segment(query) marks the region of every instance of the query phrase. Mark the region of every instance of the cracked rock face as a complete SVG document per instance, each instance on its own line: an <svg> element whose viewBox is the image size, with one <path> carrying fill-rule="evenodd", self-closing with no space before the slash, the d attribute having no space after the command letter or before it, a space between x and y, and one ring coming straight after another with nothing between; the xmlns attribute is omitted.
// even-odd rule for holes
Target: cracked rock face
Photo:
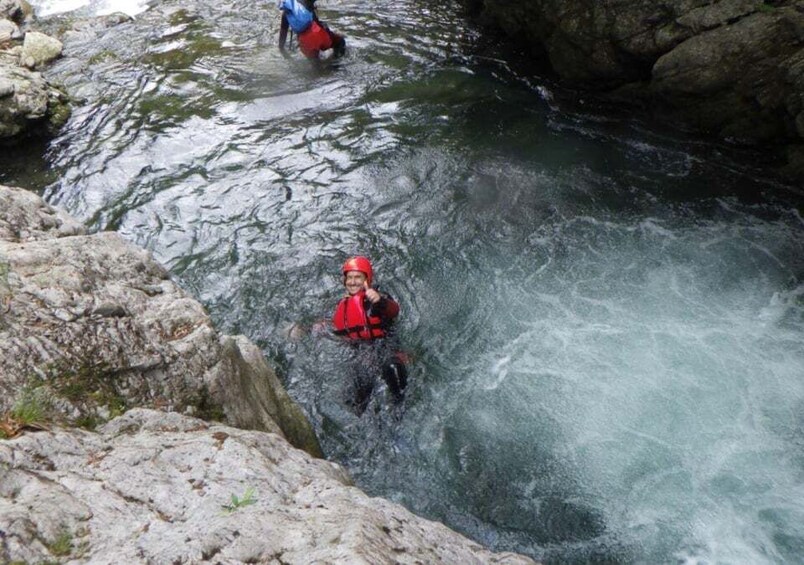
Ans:
<svg viewBox="0 0 804 565"><path fill-rule="evenodd" d="M282 434L294 445L316 455L322 455L312 427L299 407L291 400L258 349L245 338L219 335L202 306L177 286L147 252L124 241L118 234L107 232L89 235L74 220L48 206L37 196L21 189L0 186L0 416L22 403L35 401L48 417L90 428L132 407L154 407L223 420L232 425Z"/></svg>
<svg viewBox="0 0 804 565"><path fill-rule="evenodd" d="M493 553L440 524L417 517L398 505L368 496L352 486L347 475L338 465L306 455L275 435L217 425L172 413L135 409L101 427L97 433L60 429L26 434L15 439L0 441L0 562L50 563L57 559L86 563L267 563L291 565L328 564L428 563L525 565L535 562L521 555Z"/></svg>

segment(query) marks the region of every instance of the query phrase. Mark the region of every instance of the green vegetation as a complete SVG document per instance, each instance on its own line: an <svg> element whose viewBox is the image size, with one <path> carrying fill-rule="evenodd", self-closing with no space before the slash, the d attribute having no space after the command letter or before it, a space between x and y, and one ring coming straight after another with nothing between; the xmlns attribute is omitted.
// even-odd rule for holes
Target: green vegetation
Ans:
<svg viewBox="0 0 804 565"><path fill-rule="evenodd" d="M231 502L228 504L222 505L227 514L231 514L241 508L256 503L256 499L254 496L254 491L253 487L248 487L245 492L242 498L238 498L234 493L231 497Z"/></svg>
<svg viewBox="0 0 804 565"><path fill-rule="evenodd" d="M190 23L199 19L198 16L191 15L187 9L179 9L171 14L168 20L171 26L177 26Z"/></svg>
<svg viewBox="0 0 804 565"><path fill-rule="evenodd" d="M69 530L65 529L58 536L58 537L47 545L49 552L53 555L61 557L68 556L73 552L73 535Z"/></svg>
<svg viewBox="0 0 804 565"><path fill-rule="evenodd" d="M119 56L114 52L110 50L104 50L92 55L88 60L89 65L95 65L107 61L118 60Z"/></svg>
<svg viewBox="0 0 804 565"><path fill-rule="evenodd" d="M767 13L771 13L775 11L777 7L764 3L760 4L759 3L758 9L760 12Z"/></svg>
<svg viewBox="0 0 804 565"><path fill-rule="evenodd" d="M109 418L113 418L123 413L128 407L126 399L119 391L116 380L116 376L107 363L95 361L91 355L79 360L63 361L51 366L49 370L51 386L56 394L68 400L80 411L81 415L74 420L74 425L92 430L105 420L98 415L98 408L103 407L109 412Z"/></svg>
<svg viewBox="0 0 804 565"><path fill-rule="evenodd" d="M93 414L83 414L74 419L73 424L77 427L90 431L94 431L102 422Z"/></svg>
<svg viewBox="0 0 804 565"><path fill-rule="evenodd" d="M59 102L48 103L49 117L49 126L52 132L56 132L66 124L72 113L69 103Z"/></svg>
<svg viewBox="0 0 804 565"><path fill-rule="evenodd" d="M41 388L26 388L17 400L10 411L0 419L0 439L9 439L15 437L25 429L45 429L42 424L48 417L51 405L47 391Z"/></svg>
<svg viewBox="0 0 804 565"><path fill-rule="evenodd" d="M41 389L33 389L24 393L11 409L10 415L14 420L23 425L27 425L42 422L50 406L49 402Z"/></svg>
<svg viewBox="0 0 804 565"><path fill-rule="evenodd" d="M178 123L182 122L194 116L198 116L207 119L214 115L211 105L193 105L191 101L180 95L167 94L142 97L139 103L139 113L145 118L149 118L166 119Z"/></svg>

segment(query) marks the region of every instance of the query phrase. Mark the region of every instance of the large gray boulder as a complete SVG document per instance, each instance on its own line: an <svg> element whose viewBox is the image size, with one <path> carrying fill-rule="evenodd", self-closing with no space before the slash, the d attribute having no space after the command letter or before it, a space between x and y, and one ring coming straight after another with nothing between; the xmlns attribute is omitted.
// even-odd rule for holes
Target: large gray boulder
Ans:
<svg viewBox="0 0 804 565"><path fill-rule="evenodd" d="M174 283L163 268L147 252L126 242L116 233L106 232L89 235L73 220L44 203L39 197L22 189L0 186L0 416L21 404L34 402L47 412L47 420L65 422L91 428L132 407L154 407L223 420L229 424L282 434L294 445L320 457L321 451L310 422L288 395L258 349L244 338L219 335L202 306Z"/></svg>
<svg viewBox="0 0 804 565"><path fill-rule="evenodd" d="M711 135L738 142L775 146L788 150L788 171L804 179L804 132L804 0L670 0L659 2L648 0L532 0L515 4L499 0L465 0L485 21L522 40L538 53L545 53L555 71L568 82L611 94L614 98L655 106L661 115L690 124Z"/></svg>
<svg viewBox="0 0 804 565"><path fill-rule="evenodd" d="M324 564L365 565L390 564L523 565L535 563L530 558L508 553L495 554L438 523L417 517L399 505L365 495L353 486L342 468L293 448L277 435L216 425L173 413L135 409L101 427L97 433L60 429L26 434L13 440L0 441L0 563L195 563L256 563L294 565Z"/></svg>

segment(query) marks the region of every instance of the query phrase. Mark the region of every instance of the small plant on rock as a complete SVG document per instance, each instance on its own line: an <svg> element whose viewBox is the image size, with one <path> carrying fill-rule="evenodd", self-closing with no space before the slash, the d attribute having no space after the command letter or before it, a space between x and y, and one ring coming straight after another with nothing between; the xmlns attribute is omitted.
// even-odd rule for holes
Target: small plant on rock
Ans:
<svg viewBox="0 0 804 565"><path fill-rule="evenodd" d="M238 498L236 494L232 494L230 503L228 504L222 505L227 514L231 514L241 508L256 503L256 499L254 496L254 488L248 486L242 498Z"/></svg>
<svg viewBox="0 0 804 565"><path fill-rule="evenodd" d="M43 423L48 407L48 402L44 394L37 388L24 393L17 401L9 412L0 419L0 438L7 439L15 437L25 430L46 430L47 428Z"/></svg>
<svg viewBox="0 0 804 565"><path fill-rule="evenodd" d="M71 555L73 548L73 538L72 534L69 530L65 529L48 545L48 549L52 555L61 557Z"/></svg>

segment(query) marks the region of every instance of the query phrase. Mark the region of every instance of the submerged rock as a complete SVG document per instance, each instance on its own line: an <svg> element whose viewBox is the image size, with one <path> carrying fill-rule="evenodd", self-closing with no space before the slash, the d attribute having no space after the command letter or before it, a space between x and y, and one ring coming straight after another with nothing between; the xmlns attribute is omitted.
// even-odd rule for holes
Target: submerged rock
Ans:
<svg viewBox="0 0 804 565"><path fill-rule="evenodd" d="M166 270L145 251L125 242L118 234L107 232L90 235L73 220L44 203L39 197L21 189L0 186L0 393L0 416L33 396L51 418L91 428L131 407L155 407L224 420L232 425L274 432L283 435L294 445L320 457L321 451L311 426L299 407L291 400L258 350L246 338L219 335L202 306L171 281Z"/></svg>
<svg viewBox="0 0 804 565"><path fill-rule="evenodd" d="M95 433L62 429L33 433L0 444L0 562L48 563L58 559L74 562L111 563L239 563L328 564L429 563L524 565L535 563L527 557L508 553L495 554L438 523L419 518L397 504L368 496L353 486L347 474L338 466L294 449L277 435L209 424L198 419L136 408L106 424Z"/></svg>

